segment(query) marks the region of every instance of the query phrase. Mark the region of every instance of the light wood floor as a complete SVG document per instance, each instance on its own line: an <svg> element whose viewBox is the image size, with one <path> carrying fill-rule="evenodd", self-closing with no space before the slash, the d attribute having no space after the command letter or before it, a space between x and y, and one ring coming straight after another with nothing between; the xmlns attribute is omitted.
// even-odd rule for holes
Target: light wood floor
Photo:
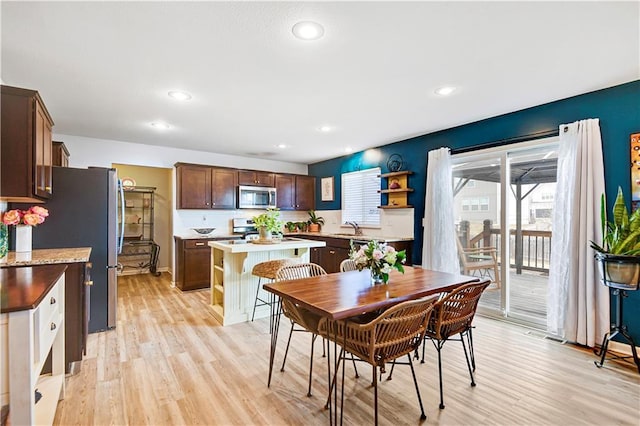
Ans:
<svg viewBox="0 0 640 426"><path fill-rule="evenodd" d="M79 374L68 378L66 399L59 404L55 424L108 425L204 425L326 425L329 413L322 408L326 391L326 363L317 344L313 397L306 397L310 335L301 333L294 336L285 373L275 370L271 388L266 387L269 343L268 320L225 327L218 325L208 309L209 290L182 293L170 287L168 274L158 278L148 275L119 277L117 330L90 335L88 352ZM462 350L458 342L447 342L443 352L446 409L438 410L438 381L435 349L427 345L427 361L416 369L428 419L423 424L462 425L572 425L583 424L606 425L638 425L640 416L640 376L633 366L621 361L608 361L601 370L594 366L591 352L546 339L539 333L491 319L476 317L474 336L477 361L476 388L470 387ZM419 424L419 411L408 366L398 366L391 381L382 380L379 387L380 423L388 425ZM354 425L372 424L373 415L370 370L361 363L361 377L354 380L352 366L347 368L345 424ZM283 324L277 361L281 362L288 324Z"/></svg>

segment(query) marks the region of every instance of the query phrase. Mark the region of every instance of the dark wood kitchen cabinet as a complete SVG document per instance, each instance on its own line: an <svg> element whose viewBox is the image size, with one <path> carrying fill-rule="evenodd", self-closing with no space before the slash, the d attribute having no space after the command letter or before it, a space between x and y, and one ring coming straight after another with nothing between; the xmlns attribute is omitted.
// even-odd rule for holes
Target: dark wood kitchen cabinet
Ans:
<svg viewBox="0 0 640 426"><path fill-rule="evenodd" d="M237 170L233 169L176 163L177 187L177 209L236 209L236 192L238 177Z"/></svg>
<svg viewBox="0 0 640 426"><path fill-rule="evenodd" d="M315 208L315 177L311 176L282 174L276 174L275 179L275 186L277 190L277 207L283 210L309 210Z"/></svg>
<svg viewBox="0 0 640 426"><path fill-rule="evenodd" d="M39 202L48 199L52 193L52 133L53 121L37 91L7 86L1 86L1 119L2 123L0 153L0 200L12 202Z"/></svg>
<svg viewBox="0 0 640 426"><path fill-rule="evenodd" d="M184 291L206 288L210 287L210 264L211 250L207 243L214 239L183 239L175 236L176 272L175 286Z"/></svg>
<svg viewBox="0 0 640 426"><path fill-rule="evenodd" d="M326 247L317 247L311 248L310 257L310 261L323 267L327 273L340 272L340 263L349 257L350 245L350 239L346 238L335 238L305 234L302 238L323 241L326 243ZM411 266L411 253L412 241L395 241L386 243L394 247L397 251L406 250L407 259L405 265ZM367 244L367 240L353 240L357 248L361 245Z"/></svg>
<svg viewBox="0 0 640 426"><path fill-rule="evenodd" d="M91 269L92 265L89 261L64 264L68 267L65 272L65 369L66 373L76 374L80 369L82 364L83 355L86 355L89 318L89 306L90 288L93 284L91 277ZM42 374L51 372L50 354L43 367Z"/></svg>
<svg viewBox="0 0 640 426"><path fill-rule="evenodd" d="M52 156L52 165L60 167L69 167L69 160L70 154L68 150L63 142L53 141Z"/></svg>
<svg viewBox="0 0 640 426"><path fill-rule="evenodd" d="M274 187L275 183L275 173L257 171L243 170L239 170L238 173L238 184L240 185L255 186Z"/></svg>

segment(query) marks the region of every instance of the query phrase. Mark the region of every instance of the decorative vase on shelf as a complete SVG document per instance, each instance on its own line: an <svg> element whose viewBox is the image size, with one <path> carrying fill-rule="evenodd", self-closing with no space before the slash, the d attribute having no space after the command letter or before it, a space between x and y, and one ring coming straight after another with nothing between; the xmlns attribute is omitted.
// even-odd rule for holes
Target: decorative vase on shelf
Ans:
<svg viewBox="0 0 640 426"><path fill-rule="evenodd" d="M373 269L371 269L371 283L372 285L376 285L385 284L384 279L382 274L380 271L376 271Z"/></svg>
<svg viewBox="0 0 640 426"><path fill-rule="evenodd" d="M28 225L16 225L16 233L15 231L16 238L15 251L18 253L32 252L32 226Z"/></svg>

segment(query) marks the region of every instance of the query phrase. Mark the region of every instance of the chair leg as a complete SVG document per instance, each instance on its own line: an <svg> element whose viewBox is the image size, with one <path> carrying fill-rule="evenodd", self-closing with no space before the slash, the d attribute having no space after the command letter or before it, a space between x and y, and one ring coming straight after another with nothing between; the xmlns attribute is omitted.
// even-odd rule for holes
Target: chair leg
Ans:
<svg viewBox="0 0 640 426"><path fill-rule="evenodd" d="M468 354L466 346L464 339L463 333L461 333L460 336L464 352L467 365L471 380L471 386L474 387L476 386L474 379L472 368L469 355Z"/></svg>
<svg viewBox="0 0 640 426"><path fill-rule="evenodd" d="M377 368L374 364L373 368L374 386L374 413L375 419L374 424L377 426L378 424L378 387L376 378L377 374Z"/></svg>
<svg viewBox="0 0 640 426"><path fill-rule="evenodd" d="M424 411L423 403L422 402L420 393L416 376L412 360L410 354L407 354L407 355L409 359L409 363L411 370L416 391L421 411L421 415L420 419L422 420L426 420L426 415ZM395 364L395 359L394 361L394 366Z"/></svg>
<svg viewBox="0 0 640 426"><path fill-rule="evenodd" d="M469 351L472 369L475 373L476 367L475 360L475 356L473 344L473 339L472 334L473 326L470 326L466 333L465 333L467 337L467 342L469 346Z"/></svg>
<svg viewBox="0 0 640 426"><path fill-rule="evenodd" d="M444 341L438 341L437 344L434 342L435 347L436 347L438 355L438 361L439 381L440 403L439 408L444 410L445 406L443 400L443 384L442 373L441 354L441 350L444 343Z"/></svg>
<svg viewBox="0 0 640 426"><path fill-rule="evenodd" d="M359 374L357 368L354 356L355 355L351 354L351 358L353 365L355 374L355 378L359 378Z"/></svg>
<svg viewBox="0 0 640 426"><path fill-rule="evenodd" d="M282 373L284 370L287 357L291 339L293 331L294 331L294 324L295 323L291 322L291 327L287 343L284 356L284 357L280 372L281 371Z"/></svg>
<svg viewBox="0 0 640 426"><path fill-rule="evenodd" d="M259 277L258 284L255 297L253 311L251 321L253 322L254 320L255 312L257 304L259 292L260 290L260 285L261 277Z"/></svg>
<svg viewBox="0 0 640 426"><path fill-rule="evenodd" d="M424 364L425 362L425 351L426 341L426 337L425 337L422 343L422 355L421 364Z"/></svg>

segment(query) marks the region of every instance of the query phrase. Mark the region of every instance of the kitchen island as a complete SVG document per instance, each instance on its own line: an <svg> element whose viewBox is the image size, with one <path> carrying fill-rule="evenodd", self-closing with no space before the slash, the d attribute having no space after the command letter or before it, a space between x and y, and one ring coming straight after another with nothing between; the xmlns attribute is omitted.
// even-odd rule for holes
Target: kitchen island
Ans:
<svg viewBox="0 0 640 426"><path fill-rule="evenodd" d="M239 241L209 241L208 244L211 248L211 303L214 317L223 325L230 325L250 320L253 309L258 282L258 277L253 276L251 272L254 266L259 263L271 260L284 259L292 259L301 262L309 262L311 247L324 247L326 242L287 237L276 243L267 243ZM256 308L255 318L262 318L270 315L267 305Z"/></svg>

